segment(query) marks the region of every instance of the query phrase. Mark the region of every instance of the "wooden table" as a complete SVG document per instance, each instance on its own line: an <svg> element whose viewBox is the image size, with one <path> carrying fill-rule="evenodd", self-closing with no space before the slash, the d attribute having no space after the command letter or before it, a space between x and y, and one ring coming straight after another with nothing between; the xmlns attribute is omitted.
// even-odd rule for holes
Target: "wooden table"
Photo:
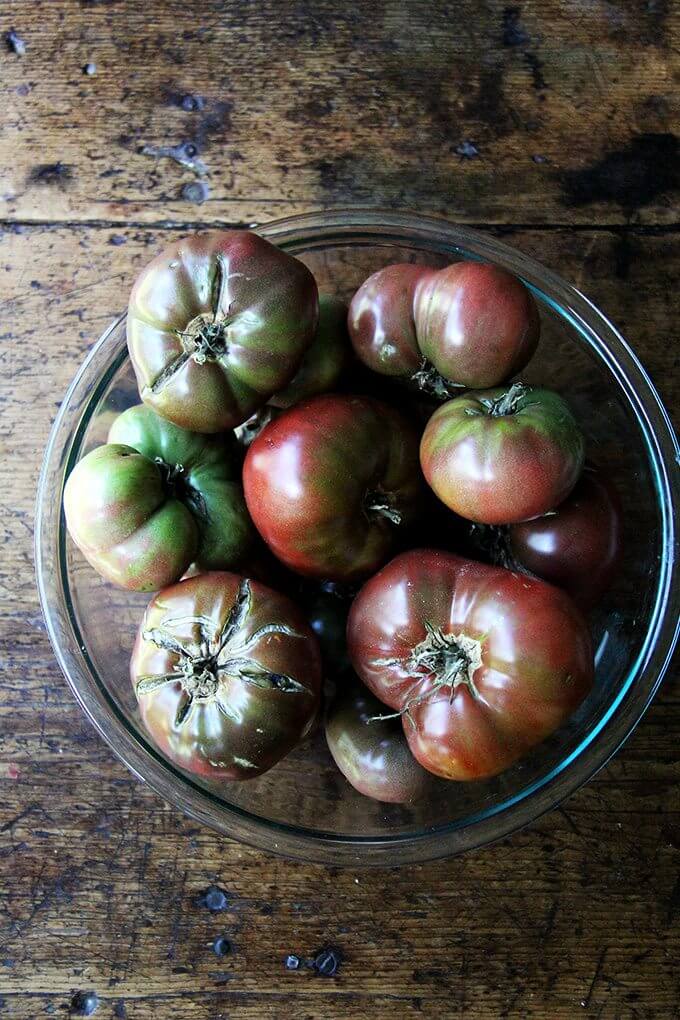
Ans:
<svg viewBox="0 0 680 1020"><path fill-rule="evenodd" d="M49 428L67 384L91 344L123 306L134 272L166 241L204 223L246 224L322 206L377 204L435 212L501 235L583 286L629 336L672 411L680 407L678 360L680 6L658 0L535 2L509 8L498 2L416 0L180 2L176 0L4 0L0 30L17 32L0 54L1 527L0 588L0 779L0 1015L16 1018L75 1015L96 1007L96 1018L207 1020L226 1018L525 1018L677 1018L680 939L680 704L673 676L625 749L592 783L547 817L498 846L455 860L395 871L341 871L280 860L226 841L186 820L133 779L84 720L56 666L40 615L34 584L31 543L36 475ZM286 954L309 957L326 944L343 951L337 976L284 968ZM200 897L213 884L227 892L226 910L211 914ZM211 945L220 934L231 940L232 952L218 958ZM206 165L204 178L182 164L198 158Z"/></svg>

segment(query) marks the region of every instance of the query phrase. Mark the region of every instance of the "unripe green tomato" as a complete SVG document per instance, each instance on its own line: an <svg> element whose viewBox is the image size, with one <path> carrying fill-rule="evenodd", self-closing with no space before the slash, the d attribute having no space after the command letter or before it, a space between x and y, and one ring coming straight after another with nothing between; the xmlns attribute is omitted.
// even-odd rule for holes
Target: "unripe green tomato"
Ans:
<svg viewBox="0 0 680 1020"><path fill-rule="evenodd" d="M205 436L184 430L163 419L143 405L127 409L112 424L108 443L94 450L76 465L65 486L64 504L69 534L94 568L110 582L131 590L152 591L178 580L192 563L205 570L234 565L245 555L253 534L240 485L238 458L232 436Z"/></svg>

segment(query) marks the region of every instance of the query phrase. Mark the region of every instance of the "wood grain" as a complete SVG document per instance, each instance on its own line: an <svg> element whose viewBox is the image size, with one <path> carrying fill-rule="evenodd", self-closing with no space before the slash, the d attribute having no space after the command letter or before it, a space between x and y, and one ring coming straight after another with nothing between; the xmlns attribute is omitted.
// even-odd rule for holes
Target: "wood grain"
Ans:
<svg viewBox="0 0 680 1020"><path fill-rule="evenodd" d="M1 54L0 162L4 208L0 253L0 1017L76 1016L79 992L98 995L97 1017L269 1020L419 1017L668 1020L677 1016L680 897L680 706L676 670L629 743L594 781L555 812L495 847L451 861L392 871L344 871L286 862L224 840L178 815L127 773L86 723L59 673L39 613L32 568L33 501L40 458L59 401L89 346L124 306L133 275L158 247L200 221L247 222L318 205L354 202L411 205L501 229L509 241L574 280L611 315L637 350L677 420L680 407L676 284L680 263L673 171L653 166L652 155L671 151L678 90L677 6L660 3L525 4L514 14L499 4L330 4L29 3L15 0L0 15L0 30L13 26L27 42L27 55ZM174 162L140 155L136 148L200 138L211 196L200 208L176 197L193 176ZM325 978L303 964L327 944L343 952L338 975ZM214 884L227 893L226 910L211 914L201 897ZM204 110L184 111L174 97L204 95ZM220 959L211 947L219 934L231 940L232 952ZM61 162L70 172L36 177L35 168ZM466 139L480 150L474 159L454 152ZM299 971L284 968L288 953L304 959ZM578 202L580 180L598 199ZM94 78L80 72L88 59L98 64ZM213 114L223 120L212 130L199 125Z"/></svg>
<svg viewBox="0 0 680 1020"><path fill-rule="evenodd" d="M295 0L140 4L135 0L70 3L12 1L3 18L19 30L26 44L25 57L3 54L1 97L5 158L0 175L3 216L30 221L50 219L147 223L206 219L246 223L320 206L376 203L444 212L462 221L486 223L676 223L678 143L673 132L680 110L677 57L680 40L680 7L674 3L546 0L515 7L496 2L421 0L362 0L349 4ZM191 143L207 169L208 198L200 207L181 197L196 175L172 159L144 155L145 147L171 149ZM81 71L88 61L97 65L94 77Z"/></svg>

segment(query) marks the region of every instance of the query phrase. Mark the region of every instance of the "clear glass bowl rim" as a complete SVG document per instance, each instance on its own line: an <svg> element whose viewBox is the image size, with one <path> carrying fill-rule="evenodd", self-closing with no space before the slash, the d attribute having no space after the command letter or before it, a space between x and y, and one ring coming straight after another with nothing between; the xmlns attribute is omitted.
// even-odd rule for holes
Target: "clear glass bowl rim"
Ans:
<svg viewBox="0 0 680 1020"><path fill-rule="evenodd" d="M442 255L464 254L498 263L517 275L564 316L603 361L630 407L646 443L661 521L661 555L655 604L643 645L626 679L599 722L554 770L515 795L477 815L436 829L379 838L340 835L279 824L228 805L175 771L152 747L141 742L106 691L86 653L70 604L64 554L65 532L62 508L45 498L49 491L61 493L74 453L103 387L100 375L90 379L94 365L105 356L107 342L124 320L124 314L107 329L80 366L55 419L46 449L37 489L35 540L36 572L41 605L55 655L82 709L113 751L138 778L187 815L229 837L269 851L304 860L329 864L392 866L449 856L501 839L550 810L586 782L608 761L639 722L664 677L680 632L680 581L677 524L680 501L680 448L668 415L641 363L616 328L586 296L537 261L491 237L441 218L391 210L352 208L307 213L252 226L258 233L294 254L330 244L415 246ZM81 649L78 659L65 647L63 622L59 617L62 601L70 615L67 641ZM124 349L109 354L107 379L126 357ZM56 553L59 569L50 571L47 566ZM73 426L74 408L79 412L77 427Z"/></svg>

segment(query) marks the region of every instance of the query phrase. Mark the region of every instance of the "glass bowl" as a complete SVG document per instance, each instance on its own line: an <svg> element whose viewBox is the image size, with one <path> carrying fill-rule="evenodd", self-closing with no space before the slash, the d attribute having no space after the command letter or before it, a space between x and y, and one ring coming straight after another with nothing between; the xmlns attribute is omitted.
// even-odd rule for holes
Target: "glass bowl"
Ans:
<svg viewBox="0 0 680 1020"><path fill-rule="evenodd" d="M263 777L243 783L219 784L194 778L163 759L142 728L127 672L134 634L148 597L111 588L87 564L67 536L62 508L64 481L79 458L105 439L113 416L139 400L125 344L125 316L112 324L86 358L63 401L46 449L37 498L36 559L39 590L47 626L58 661L84 711L114 751L137 776L180 810L226 835L273 852L329 864L394 865L452 855L503 837L550 809L592 777L632 731L659 686L678 634L680 588L676 570L679 449L670 422L646 373L616 329L588 299L540 264L494 239L434 218L367 210L349 210L296 216L257 228L262 235L303 260L314 273L321 289L349 297L368 274L393 261L411 261L439 266L461 257L493 261L521 277L533 291L541 308L542 338L537 355L521 378L555 387L567 397L585 429L590 456L610 469L625 504L624 563L613 588L590 619L596 651L595 689L568 724L524 759L495 779L464 784L436 782L430 797L416 806L385 805L362 797L348 785L332 761L319 732Z"/></svg>

